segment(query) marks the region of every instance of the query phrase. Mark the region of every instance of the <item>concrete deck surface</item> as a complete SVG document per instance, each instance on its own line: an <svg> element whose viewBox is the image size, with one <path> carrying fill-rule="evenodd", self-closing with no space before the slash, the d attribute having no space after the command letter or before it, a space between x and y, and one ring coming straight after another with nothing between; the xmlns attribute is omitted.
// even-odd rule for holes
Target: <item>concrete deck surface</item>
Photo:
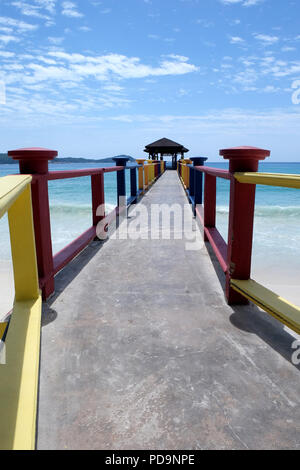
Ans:
<svg viewBox="0 0 300 470"><path fill-rule="evenodd" d="M43 449L299 449L300 413L300 370L291 363L293 336L279 323L252 305L232 308L225 303L222 285L223 276L208 246L199 251L185 251L185 240L110 240L102 244L95 242L56 277L57 295L44 305L42 337L37 448ZM187 204L186 196L175 172L167 171L140 201L148 206L153 203Z"/></svg>

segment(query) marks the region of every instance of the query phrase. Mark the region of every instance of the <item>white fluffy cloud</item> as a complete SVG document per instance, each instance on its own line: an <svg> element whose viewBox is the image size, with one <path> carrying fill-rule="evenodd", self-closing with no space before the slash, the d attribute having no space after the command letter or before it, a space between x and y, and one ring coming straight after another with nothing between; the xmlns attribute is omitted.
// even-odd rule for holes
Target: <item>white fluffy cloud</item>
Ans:
<svg viewBox="0 0 300 470"><path fill-rule="evenodd" d="M28 32L36 30L39 26L35 25L19 20L13 18L0 16L0 25L5 25L5 27L11 27L13 28L19 32L23 33L24 32Z"/></svg>
<svg viewBox="0 0 300 470"><path fill-rule="evenodd" d="M56 0L15 0L11 2L11 5L15 7L19 10L22 15L45 19L49 20L51 16L55 14L56 10Z"/></svg>
<svg viewBox="0 0 300 470"><path fill-rule="evenodd" d="M50 52L49 55L64 64L63 67L67 74L71 73L78 79L91 76L101 80L106 80L112 76L123 79L138 78L143 78L151 76L181 75L197 71L198 67L189 63L187 57L172 55L163 58L158 66L153 66L142 63L141 59L136 57L128 57L124 55L116 54L111 54L99 56L85 56L81 54L61 52ZM43 69L46 80L48 75L47 68Z"/></svg>
<svg viewBox="0 0 300 470"><path fill-rule="evenodd" d="M273 36L265 34L259 34L255 33L254 35L255 39L256 39L268 45L274 44L278 42L279 40L280 39L276 36Z"/></svg>
<svg viewBox="0 0 300 470"><path fill-rule="evenodd" d="M265 0L220 0L220 2L226 5L231 5L240 4L244 7L247 7L254 6L264 1Z"/></svg>
<svg viewBox="0 0 300 470"><path fill-rule="evenodd" d="M62 10L62 14L69 17L74 18L79 18L84 16L83 14L77 11L77 7L75 3L70 1L64 1L62 4L63 9Z"/></svg>

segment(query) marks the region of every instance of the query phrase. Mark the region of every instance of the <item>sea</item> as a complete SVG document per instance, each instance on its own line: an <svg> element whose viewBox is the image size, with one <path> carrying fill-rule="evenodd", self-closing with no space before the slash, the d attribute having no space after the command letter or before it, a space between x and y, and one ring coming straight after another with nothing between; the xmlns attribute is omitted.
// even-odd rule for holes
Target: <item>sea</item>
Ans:
<svg viewBox="0 0 300 470"><path fill-rule="evenodd" d="M278 284L298 283L300 275L300 191L295 189L279 188L257 185L252 268L252 272L262 281L269 279L276 280ZM90 177L82 177L73 179L49 181L49 191L53 253L57 252L79 235L91 225L91 196ZM217 228L227 241L229 203L229 181L217 178ZM259 171L271 173L279 173L300 174L300 163L271 163L261 162ZM108 211L116 206L116 173L106 173L105 178L105 192L106 206ZM0 220L0 260L6 261L11 259L7 218ZM51 163L50 171L92 168L97 165L91 163ZM0 165L0 176L18 173L18 165ZM208 166L227 169L227 162L213 163L207 162ZM126 171L127 191L130 191L129 176L129 171ZM112 164L103 164L104 167Z"/></svg>

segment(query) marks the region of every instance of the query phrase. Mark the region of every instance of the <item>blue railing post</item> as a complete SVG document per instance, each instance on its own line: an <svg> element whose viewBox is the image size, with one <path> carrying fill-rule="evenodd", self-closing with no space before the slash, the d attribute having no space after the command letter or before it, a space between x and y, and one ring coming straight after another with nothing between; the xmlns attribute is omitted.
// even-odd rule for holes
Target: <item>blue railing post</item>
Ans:
<svg viewBox="0 0 300 470"><path fill-rule="evenodd" d="M120 198L126 198L126 187L125 172L125 168L122 170L117 172L117 205L119 206L120 202ZM129 160L129 158L123 157L115 157L112 159L116 162L116 166L122 166L126 167L126 165Z"/></svg>
<svg viewBox="0 0 300 470"><path fill-rule="evenodd" d="M137 198L137 177L136 170L137 172L137 167L135 166L134 168L130 168L130 178L131 192L131 196L132 200Z"/></svg>
<svg viewBox="0 0 300 470"><path fill-rule="evenodd" d="M161 175L161 162L162 161L158 160L158 177L162 176Z"/></svg>
<svg viewBox="0 0 300 470"><path fill-rule="evenodd" d="M189 194L190 198L194 198L195 192L195 188L194 173L195 171L193 165L188 165L189 169L189 179L190 183L189 188Z"/></svg>
<svg viewBox="0 0 300 470"><path fill-rule="evenodd" d="M194 183L194 200L193 209L195 215L196 213L196 207L198 204L202 204L203 200L203 176L202 172L194 170L193 169L194 175L193 181ZM204 162L208 159L205 157L193 157L189 159L192 160L194 167L199 166L204 166Z"/></svg>

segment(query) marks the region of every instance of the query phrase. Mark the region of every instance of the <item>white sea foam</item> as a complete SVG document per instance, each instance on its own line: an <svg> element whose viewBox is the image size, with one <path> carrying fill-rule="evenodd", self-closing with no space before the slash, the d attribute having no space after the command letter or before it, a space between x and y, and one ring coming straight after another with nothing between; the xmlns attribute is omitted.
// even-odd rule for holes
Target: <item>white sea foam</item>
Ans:
<svg viewBox="0 0 300 470"><path fill-rule="evenodd" d="M274 217L278 216L286 218L287 217L296 217L300 216L300 206L289 206L267 205L269 206L256 205L255 210L255 216L260 217ZM229 215L229 206L217 206L217 214L225 215Z"/></svg>

